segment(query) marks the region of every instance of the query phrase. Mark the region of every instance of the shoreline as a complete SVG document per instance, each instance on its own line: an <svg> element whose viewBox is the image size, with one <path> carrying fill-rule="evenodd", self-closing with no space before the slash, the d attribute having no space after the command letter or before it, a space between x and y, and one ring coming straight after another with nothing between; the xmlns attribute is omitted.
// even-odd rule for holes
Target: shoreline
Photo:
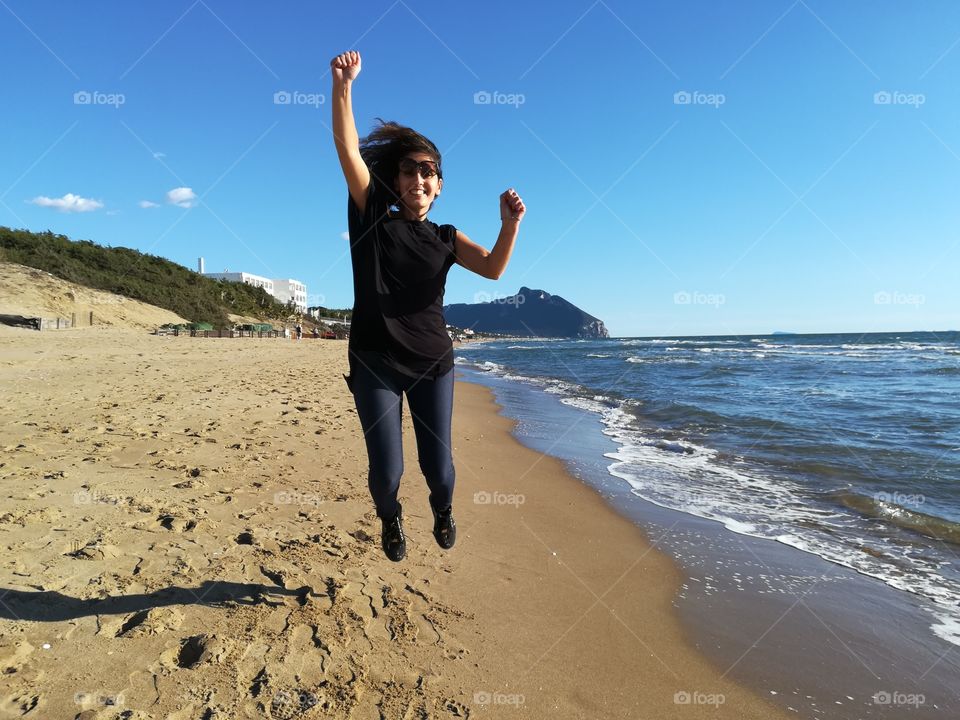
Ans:
<svg viewBox="0 0 960 720"><path fill-rule="evenodd" d="M674 560L683 576L683 583L674 603L690 643L709 658L716 669L791 711L816 716L824 711L837 718L897 718L907 709L912 717L942 717L954 705L957 662L949 657L954 647L931 633L928 616L910 605L909 599L874 578L770 540L730 532L722 524L651 503L632 493L630 485L608 471L617 443L604 433L597 414L561 403L554 394L474 368L469 361L457 367L474 382L493 391L507 414L521 425L517 440L537 451L554 453L582 482L604 497L609 507L659 540L657 546ZM555 442L573 427L578 427L575 446L558 446Z"/></svg>
<svg viewBox="0 0 960 720"><path fill-rule="evenodd" d="M478 580L475 587L460 585L464 600L489 598L488 610L508 591L511 614L538 621L535 628L518 627L495 611L488 620L502 628L496 635L521 646L521 650L495 645L488 651L497 664L509 659L540 688L546 682L554 686L548 696L567 690L553 701L528 707L529 717L543 717L549 712L562 717L633 717L648 713L653 717L681 717L699 710L675 701L678 693L702 700L723 696L724 703L708 709L720 717L780 717L780 710L720 676L686 640L671 602L681 579L671 560L652 545L643 530L613 510L598 493L568 473L559 459L531 451L512 435L515 422L501 415L490 390L458 380L454 435L464 443L482 441L484 432L498 433L496 454L489 454L478 469L499 479L463 487L458 466L459 508L464 508L463 489L504 498L503 508L481 503L478 510L493 509L497 515L471 520L471 515L459 510L461 533L483 526L485 533L475 539L471 562L463 568L480 576L485 563L503 567L502 587L486 587L487 579ZM524 586L510 575L523 567L537 573L538 582ZM569 672L575 667L590 691L570 687ZM534 464L512 482L519 461ZM462 417L473 413L477 419L469 427ZM628 681L643 678L638 688ZM523 670L533 658L533 670ZM524 682L512 686L522 692ZM565 597L554 596L561 587ZM549 644L539 636L556 639ZM525 553L516 550L526 544Z"/></svg>
<svg viewBox="0 0 960 720"><path fill-rule="evenodd" d="M513 422L499 414L490 391L458 379L455 392L454 455L457 474L458 546L446 553L436 546L408 410L404 414L405 475L401 487L408 539L408 559L390 564L379 548L379 527L366 487L366 455L354 409L341 375L346 369L346 342L298 343L253 339L174 339L129 332L26 333L0 336L0 381L12 391L0 412L1 480L5 496L0 531L4 550L0 655L7 667L0 716L31 710L39 716L98 718L194 718L291 717L308 709L328 717L400 717L409 712L431 717L687 717L700 711L731 718L786 718L781 709L718 673L689 643L672 604L681 574L636 525L616 513L598 493L568 473L560 460L531 451L512 435Z"/></svg>

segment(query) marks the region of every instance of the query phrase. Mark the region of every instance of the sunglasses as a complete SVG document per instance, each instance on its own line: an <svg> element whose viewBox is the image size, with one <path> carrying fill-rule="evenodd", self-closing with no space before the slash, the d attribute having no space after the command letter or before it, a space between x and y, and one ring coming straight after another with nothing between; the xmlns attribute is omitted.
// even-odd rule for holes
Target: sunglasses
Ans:
<svg viewBox="0 0 960 720"><path fill-rule="evenodd" d="M402 158L399 163L399 172L408 176L414 176L418 173L425 179L431 178L435 175L442 177L438 164L433 161L422 161L418 162L409 158Z"/></svg>

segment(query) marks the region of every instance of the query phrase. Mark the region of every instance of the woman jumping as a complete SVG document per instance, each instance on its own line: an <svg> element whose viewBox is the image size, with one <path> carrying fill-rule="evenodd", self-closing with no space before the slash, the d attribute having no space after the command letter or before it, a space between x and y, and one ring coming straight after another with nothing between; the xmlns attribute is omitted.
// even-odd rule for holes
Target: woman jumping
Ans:
<svg viewBox="0 0 960 720"><path fill-rule="evenodd" d="M500 195L501 230L492 252L476 244L451 224L437 225L426 218L443 186L441 155L434 143L411 128L383 121L361 142L353 118L351 88L361 69L360 53L351 50L332 59L334 143L348 188L348 222L354 286L354 303L348 347L350 374L346 376L363 430L369 461L368 485L382 526L382 547L389 560L398 561L405 557L406 543L402 525L402 508L397 498L403 467L401 423L403 393L409 403L417 444L420 466L429 487L435 538L441 549L452 548L457 535L452 510L455 473L451 449L451 426L454 388L452 344L443 315L443 298L447 273L454 262L488 279L499 279L508 264L526 207L512 187Z"/></svg>

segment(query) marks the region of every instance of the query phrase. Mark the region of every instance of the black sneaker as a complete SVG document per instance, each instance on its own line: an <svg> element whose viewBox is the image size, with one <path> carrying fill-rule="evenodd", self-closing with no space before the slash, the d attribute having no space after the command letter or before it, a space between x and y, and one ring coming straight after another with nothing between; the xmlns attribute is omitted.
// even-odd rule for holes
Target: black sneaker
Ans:
<svg viewBox="0 0 960 720"><path fill-rule="evenodd" d="M444 549L449 549L454 546L456 539L456 525L452 513L452 506L448 506L445 510L439 511L431 505L435 522L433 532L435 538L439 546Z"/></svg>
<svg viewBox="0 0 960 720"><path fill-rule="evenodd" d="M392 561L397 562L401 560L405 557L406 549L405 538L402 525L402 506L397 502L397 512L393 519L387 520L381 518L382 526L382 547L387 557Z"/></svg>

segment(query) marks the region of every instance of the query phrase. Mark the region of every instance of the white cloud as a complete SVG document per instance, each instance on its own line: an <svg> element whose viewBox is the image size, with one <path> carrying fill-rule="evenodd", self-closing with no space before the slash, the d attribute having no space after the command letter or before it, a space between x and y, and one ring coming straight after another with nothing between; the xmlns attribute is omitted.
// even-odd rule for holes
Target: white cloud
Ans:
<svg viewBox="0 0 960 720"><path fill-rule="evenodd" d="M340 235L343 240L349 240L349 232L345 231L344 233L343 231Z"/></svg>
<svg viewBox="0 0 960 720"><path fill-rule="evenodd" d="M166 154L162 152L154 152L153 154L154 158L159 159L166 157Z"/></svg>
<svg viewBox="0 0 960 720"><path fill-rule="evenodd" d="M159 204L148 200L141 200L138 204L140 208L152 208L159 207Z"/></svg>
<svg viewBox="0 0 960 720"><path fill-rule="evenodd" d="M191 188L185 187L178 187L166 193L167 202L185 208L190 208L195 206L197 197Z"/></svg>
<svg viewBox="0 0 960 720"><path fill-rule="evenodd" d="M103 202L85 198L71 193L67 193L61 198L51 198L44 196L39 196L28 202L43 207L51 207L56 209L61 212L88 212L96 210L103 207Z"/></svg>

